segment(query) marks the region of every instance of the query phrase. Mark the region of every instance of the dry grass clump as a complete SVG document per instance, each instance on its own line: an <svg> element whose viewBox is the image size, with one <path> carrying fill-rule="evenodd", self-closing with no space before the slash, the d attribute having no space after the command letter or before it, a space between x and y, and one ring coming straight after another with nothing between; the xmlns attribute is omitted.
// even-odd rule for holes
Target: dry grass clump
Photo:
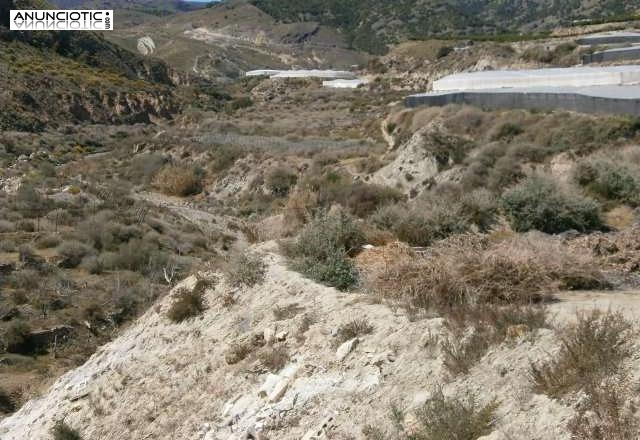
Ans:
<svg viewBox="0 0 640 440"><path fill-rule="evenodd" d="M633 325L619 313L609 312L605 313L595 310L587 314L580 314L576 324L569 327L561 337L562 347L557 357L547 364L532 367L532 375L538 391L543 392L553 397L561 397L570 392L585 390L589 393L599 388L602 381L621 372L623 361L629 357L632 353L630 333Z"/></svg>
<svg viewBox="0 0 640 440"><path fill-rule="evenodd" d="M176 294L176 298L169 309L167 313L168 318L172 321L178 323L199 315L206 309L204 297L203 289L195 289L191 291L187 289L180 289Z"/></svg>
<svg viewBox="0 0 640 440"><path fill-rule="evenodd" d="M227 271L227 277L229 284L235 287L245 286L252 287L263 282L266 274L266 265L258 255L248 253L244 253L233 258Z"/></svg>
<svg viewBox="0 0 640 440"><path fill-rule="evenodd" d="M338 327L336 337L336 345L339 345L354 338L365 335L370 334L374 331L374 328L367 318L355 318L357 319L344 323Z"/></svg>
<svg viewBox="0 0 640 440"><path fill-rule="evenodd" d="M259 363L270 371L275 373L285 367L288 362L289 362L290 356L289 352L285 346L267 346L258 355Z"/></svg>
<svg viewBox="0 0 640 440"><path fill-rule="evenodd" d="M57 422L54 426L51 431L54 440L82 440L82 437L77 430L74 429L62 420Z"/></svg>
<svg viewBox="0 0 640 440"><path fill-rule="evenodd" d="M202 191L202 173L198 170L192 167L188 167L175 165L169 165L161 169L155 176L153 180L153 185L164 194L183 197L197 194Z"/></svg>

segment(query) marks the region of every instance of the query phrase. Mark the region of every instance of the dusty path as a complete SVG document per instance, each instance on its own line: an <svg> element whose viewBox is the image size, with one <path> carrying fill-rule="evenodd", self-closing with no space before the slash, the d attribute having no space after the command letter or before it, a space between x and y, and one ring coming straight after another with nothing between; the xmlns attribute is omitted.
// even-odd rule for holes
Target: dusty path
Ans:
<svg viewBox="0 0 640 440"><path fill-rule="evenodd" d="M636 319L640 318L640 290L627 290L621 291L611 290L609 291L581 291L561 292L555 295L557 301L550 305L549 309L551 313L556 314L559 319L564 320L574 315L578 311L588 311L596 308L604 311L609 310L622 312L627 317L631 319Z"/></svg>

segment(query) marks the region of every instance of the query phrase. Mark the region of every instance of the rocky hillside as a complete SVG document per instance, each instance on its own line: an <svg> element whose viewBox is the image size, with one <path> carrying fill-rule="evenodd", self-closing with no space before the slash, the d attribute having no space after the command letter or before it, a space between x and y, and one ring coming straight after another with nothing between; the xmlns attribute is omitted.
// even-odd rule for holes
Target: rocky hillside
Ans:
<svg viewBox="0 0 640 440"><path fill-rule="evenodd" d="M542 362L558 354L561 345L554 331L545 327L528 334L527 326L514 326L504 344L491 348L484 358L465 373L451 375L446 362L445 342L449 332L445 319L413 319L363 295L343 293L314 283L287 269L273 241L253 249L266 263L265 279L252 287L235 285L233 280L218 273L202 273L180 282L171 295L156 305L122 336L98 351L86 364L60 378L46 395L28 403L18 412L0 423L0 434L5 440L45 439L52 428L61 420L85 439L152 438L196 439L327 439L440 438L431 436L411 437L411 432L420 432L425 412L433 402L442 402L440 417L452 416L446 402L453 396L466 403L465 396L474 396L471 408L490 408L490 417L472 433L489 434L487 440L519 438L542 439L570 439L566 424L580 409L580 402L554 399L532 388L530 375L531 361ZM182 294L194 291L203 291L206 308L202 316L175 324L167 316ZM559 322L569 322L577 303L562 300L553 307ZM361 261L398 257L404 251L390 247L387 256L371 250ZM626 301L625 307L628 318L638 317L640 303ZM395 422L404 428L396 436L384 437L394 431ZM472 409L466 417L478 417Z"/></svg>
<svg viewBox="0 0 640 440"><path fill-rule="evenodd" d="M288 22L304 20L321 22L342 29L355 47L374 52L383 52L385 43L410 38L423 38L431 36L474 35L497 33L537 32L549 29L560 24L567 24L579 19L602 18L635 13L640 6L638 1L621 2L616 0L594 2L582 0L563 1L541 0L533 2L518 0L497 1L487 0L451 0L446 2L430 0L402 0L391 2L383 0L317 0L302 2L294 0L250 0L253 4L277 19Z"/></svg>
<svg viewBox="0 0 640 440"><path fill-rule="evenodd" d="M0 98L4 109L0 119L0 128L7 129L38 130L48 123L57 121L78 122L103 122L120 123L147 122L154 117L170 117L179 108L172 95L172 73L163 62L153 59L145 59L106 40L98 34L87 32L13 32L0 25L0 78L7 87ZM8 12L13 7L30 7L30 2L21 1L16 3L10 2L0 21L6 25Z"/></svg>

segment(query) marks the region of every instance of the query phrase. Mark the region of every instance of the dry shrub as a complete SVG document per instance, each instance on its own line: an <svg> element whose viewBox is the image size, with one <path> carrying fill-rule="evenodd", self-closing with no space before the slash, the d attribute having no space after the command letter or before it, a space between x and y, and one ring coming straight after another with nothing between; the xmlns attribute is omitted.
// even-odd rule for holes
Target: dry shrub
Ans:
<svg viewBox="0 0 640 440"><path fill-rule="evenodd" d="M461 305L483 304L522 305L544 301L555 290L581 284L591 284L602 281L602 276L590 256L574 254L558 240L539 233L532 233L508 238L499 242L492 242L482 235L460 235L443 241L428 250L429 258L421 258L409 252L395 253L393 259L368 274L366 283L369 289L387 299L412 307L441 313Z"/></svg>
<svg viewBox="0 0 640 440"><path fill-rule="evenodd" d="M374 329L373 325L369 322L367 318L358 318L338 326L336 338L336 345L339 345L354 338L372 333Z"/></svg>
<svg viewBox="0 0 640 440"><path fill-rule="evenodd" d="M415 411L415 423L407 424L404 412L395 406L391 407L391 415L392 429L384 430L369 425L363 432L366 439L371 440L401 439L430 440L473 440L490 434L493 430L495 422L495 413L499 404L495 399L483 404L479 402L476 396L468 392L459 393L459 397L445 396L440 388L424 404Z"/></svg>
<svg viewBox="0 0 640 440"><path fill-rule="evenodd" d="M532 376L538 391L543 392L553 397L559 398L571 392L582 390L592 395L597 396L594 392L601 386L602 381L621 372L623 361L629 357L632 353L630 333L633 325L619 313L594 310L587 314L579 314L576 323L568 328L561 337L562 347L558 356L547 364L537 366L532 364Z"/></svg>
<svg viewBox="0 0 640 440"><path fill-rule="evenodd" d="M258 333L244 339L232 342L227 350L225 354L225 361L230 365L237 364L249 356L249 355L265 345L263 333Z"/></svg>
<svg viewBox="0 0 640 440"><path fill-rule="evenodd" d="M263 261L260 256L248 253L244 253L233 258L227 271L227 277L229 284L235 287L245 286L252 287L263 282L266 274L266 265Z"/></svg>
<svg viewBox="0 0 640 440"><path fill-rule="evenodd" d="M287 195L292 187L296 184L298 176L296 172L284 166L280 166L270 171L267 175L265 181L266 186L275 196L283 197Z"/></svg>
<svg viewBox="0 0 640 440"><path fill-rule="evenodd" d="M153 180L153 185L164 194L183 197L200 193L202 190L202 175L198 170L192 167L179 166L175 165L170 165L161 169L156 175Z"/></svg>
<svg viewBox="0 0 640 440"><path fill-rule="evenodd" d="M74 429L62 420L57 422L52 429L53 440L82 440L82 436Z"/></svg>
<svg viewBox="0 0 640 440"><path fill-rule="evenodd" d="M178 323L201 314L206 309L204 299L203 289L195 289L191 291L187 289L180 289L176 294L176 298L169 309L167 315L171 321Z"/></svg>
<svg viewBox="0 0 640 440"><path fill-rule="evenodd" d="M258 355L259 360L261 365L268 369L270 371L274 373L284 368L289 361L290 355L286 347L282 346L268 346L263 349Z"/></svg>
<svg viewBox="0 0 640 440"><path fill-rule="evenodd" d="M388 258L381 250L368 259L366 251L358 261L363 273L368 275L364 285L385 299L403 306L413 313L418 312L444 316L451 336L441 344L446 366L452 374L466 373L486 352L491 345L501 343L513 334L518 335L546 326L546 309L541 305L555 290L572 285L590 285L593 280L601 280L602 276L589 257L572 254L560 241L538 233L515 236L496 242L479 235L464 235L450 238L427 250L429 257L424 258L401 246L389 246Z"/></svg>
<svg viewBox="0 0 640 440"><path fill-rule="evenodd" d="M225 354L225 360L229 365L233 365L238 363L246 358L250 354L252 350L250 345L243 343L233 343L230 347Z"/></svg>
<svg viewBox="0 0 640 440"><path fill-rule="evenodd" d="M13 393L9 392L2 388L0 388L0 414L8 414L12 413L17 410L17 406L15 397Z"/></svg>
<svg viewBox="0 0 640 440"><path fill-rule="evenodd" d="M304 335L316 321L316 317L314 313L305 313L300 320L300 321L296 330L296 339L300 342L304 340Z"/></svg>
<svg viewBox="0 0 640 440"><path fill-rule="evenodd" d="M509 305L505 306L485 305L472 305L463 307L452 308L448 313L447 326L450 332L451 336L441 342L440 347L444 357L444 365L451 374L455 375L468 373L472 366L478 362L492 345L499 344L508 339L524 335L535 329L548 327L546 311L545 307L532 305Z"/></svg>
<svg viewBox="0 0 640 440"><path fill-rule="evenodd" d="M416 414L420 425L418 438L426 440L455 439L475 439L490 434L493 430L495 412L498 406L497 401L492 401L484 405L479 404L474 396L469 395L462 399L444 396L440 391L430 398Z"/></svg>
<svg viewBox="0 0 640 440"><path fill-rule="evenodd" d="M290 194L284 209L283 211L284 217L284 222L286 229L286 235L292 235L299 231L303 226L311 220L313 216L312 211L318 205L317 194L307 189L296 189Z"/></svg>
<svg viewBox="0 0 640 440"><path fill-rule="evenodd" d="M577 415L569 421L568 426L573 440L591 440L596 439L619 440L635 440L640 429L640 422L635 414L637 409L631 400L633 393L626 379L608 379L600 387L592 390L585 405L579 410Z"/></svg>

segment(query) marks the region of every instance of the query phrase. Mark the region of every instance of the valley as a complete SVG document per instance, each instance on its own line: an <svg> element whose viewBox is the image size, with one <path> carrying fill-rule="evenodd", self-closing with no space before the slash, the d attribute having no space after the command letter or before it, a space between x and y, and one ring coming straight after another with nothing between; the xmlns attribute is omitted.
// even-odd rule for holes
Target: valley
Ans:
<svg viewBox="0 0 640 440"><path fill-rule="evenodd" d="M58 7L113 7L117 12L114 32L15 32L0 26L0 440L179 439L388 440L635 439L640 431L638 412L640 284L640 123L634 114L562 108L523 108L518 105L475 106L468 103L407 106L406 97L425 92L469 93L458 81L471 81L474 88L501 87L501 71L515 71L511 80L580 66L584 57L625 43L584 44L597 31L635 31L633 4L573 2L564 6L542 2L518 9L516 3L475 2L465 15L457 3L342 1L287 2L231 0L213 3L90 1L53 1ZM624 71L634 60L596 60L588 66L610 72ZM33 0L10 0L8 8L42 6ZM348 88L326 86L332 80L360 82Z"/></svg>

